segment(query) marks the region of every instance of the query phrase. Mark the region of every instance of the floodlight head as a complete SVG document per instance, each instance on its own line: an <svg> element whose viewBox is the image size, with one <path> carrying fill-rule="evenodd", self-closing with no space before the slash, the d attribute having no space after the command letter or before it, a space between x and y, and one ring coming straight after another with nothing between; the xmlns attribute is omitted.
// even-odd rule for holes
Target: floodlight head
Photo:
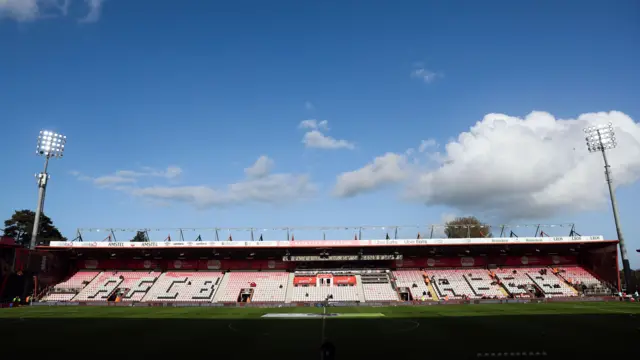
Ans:
<svg viewBox="0 0 640 360"><path fill-rule="evenodd" d="M42 155L49 158L54 157L60 158L63 157L64 150L66 142L66 136L50 131L46 131L42 130L38 137L37 149L36 153L39 155Z"/></svg>
<svg viewBox="0 0 640 360"><path fill-rule="evenodd" d="M585 132L586 138L585 138L587 147L590 152L602 151L615 148L617 144L613 128L613 124L610 122L607 124L603 124L596 126L591 126L582 130Z"/></svg>

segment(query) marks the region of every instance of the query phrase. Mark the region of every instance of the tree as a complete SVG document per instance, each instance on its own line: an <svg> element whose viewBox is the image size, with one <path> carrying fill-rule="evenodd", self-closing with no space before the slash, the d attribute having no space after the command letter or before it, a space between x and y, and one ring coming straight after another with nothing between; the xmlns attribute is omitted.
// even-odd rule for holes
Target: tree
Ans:
<svg viewBox="0 0 640 360"><path fill-rule="evenodd" d="M25 209L26 210L16 210L12 217L4 222L4 235L11 237L19 244L26 245L30 243L35 218L35 214L33 211ZM51 241L65 241L67 240L53 224L52 220L42 212L40 217L38 239L38 245L43 244L47 244Z"/></svg>
<svg viewBox="0 0 640 360"><path fill-rule="evenodd" d="M468 217L459 217L446 223L445 228L445 233L448 238L478 238L491 237L490 226L483 223L475 217L470 216Z"/></svg>
<svg viewBox="0 0 640 360"><path fill-rule="evenodd" d="M144 231L137 231L137 232L134 238L129 241L134 242L148 242L146 234Z"/></svg>

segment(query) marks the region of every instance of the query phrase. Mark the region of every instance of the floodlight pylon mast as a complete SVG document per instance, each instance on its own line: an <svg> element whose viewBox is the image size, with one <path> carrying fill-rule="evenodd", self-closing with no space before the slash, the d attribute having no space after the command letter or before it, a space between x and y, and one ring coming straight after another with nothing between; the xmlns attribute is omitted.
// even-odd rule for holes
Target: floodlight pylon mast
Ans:
<svg viewBox="0 0 640 360"><path fill-rule="evenodd" d="M37 244L37 238L40 228L40 218L44 208L44 204L46 193L46 189L50 176L47 171L48 169L49 161L52 157L62 158L64 151L64 147L66 143L66 136L49 131L40 131L36 153L45 157L44 170L36 175L38 187L38 201L34 218L34 221L29 248L33 251Z"/></svg>
<svg viewBox="0 0 640 360"><path fill-rule="evenodd" d="M589 152L601 152L604 161L605 177L608 187L613 214L619 245L625 280L627 288L627 293L633 293L636 289L635 278L633 277L619 218L619 212L609 164L606 150L615 148L617 144L613 127L611 122L606 126L590 127L583 130L587 134L586 141Z"/></svg>
<svg viewBox="0 0 640 360"><path fill-rule="evenodd" d="M49 160L49 156L46 156L44 168L42 172L36 175L38 186L38 201L37 205L34 220L34 224L30 244L30 249L34 250L36 246L38 231L39 233L39 223L40 219L44 206L44 202L46 194L46 187L48 180L50 177L47 172Z"/></svg>
<svg viewBox="0 0 640 360"><path fill-rule="evenodd" d="M619 245L627 289L628 292L633 293L636 289L635 279L632 275L631 268L623 235L620 222L617 201L611 176L610 167L605 149L601 147L601 152L604 160L605 174L608 187L613 214Z"/></svg>

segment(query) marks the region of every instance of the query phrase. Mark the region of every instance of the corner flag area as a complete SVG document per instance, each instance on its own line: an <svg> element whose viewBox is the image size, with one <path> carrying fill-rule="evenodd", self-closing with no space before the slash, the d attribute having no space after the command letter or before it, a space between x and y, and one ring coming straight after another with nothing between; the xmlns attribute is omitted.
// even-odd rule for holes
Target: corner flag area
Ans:
<svg viewBox="0 0 640 360"><path fill-rule="evenodd" d="M612 302L582 302L572 303L453 305L379 307L331 307L325 308L301 307L265 308L159 307L35 306L0 310L0 332L3 354L28 351L33 358L61 353L78 355L88 359L110 356L130 358L181 358L199 356L220 359L266 358L271 359L318 359L321 342L326 338L336 345L336 359L375 359L416 358L416 354L423 354L422 358L466 358L491 357L591 358L595 355L605 358L635 353L640 335L640 306L636 303Z"/></svg>

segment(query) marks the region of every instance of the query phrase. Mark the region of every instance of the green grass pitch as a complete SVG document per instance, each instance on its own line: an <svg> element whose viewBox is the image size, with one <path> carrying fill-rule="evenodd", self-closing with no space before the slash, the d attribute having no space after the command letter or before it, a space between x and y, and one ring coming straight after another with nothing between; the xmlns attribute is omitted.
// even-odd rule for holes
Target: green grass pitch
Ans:
<svg viewBox="0 0 640 360"><path fill-rule="evenodd" d="M611 358L615 356L635 358L640 342L640 306L636 303L580 303L446 305L399 307L329 307L326 313L338 313L344 316L304 319L285 319L261 318L266 313L322 313L324 309L308 307L284 308L126 307L28 307L0 310L0 354L16 354L51 357L64 353L77 354L86 360L107 358L134 359L197 358L203 356L214 359L319 359L319 347L324 337L336 345L337 359L474 359L479 357L525 358L538 354L547 358Z"/></svg>

